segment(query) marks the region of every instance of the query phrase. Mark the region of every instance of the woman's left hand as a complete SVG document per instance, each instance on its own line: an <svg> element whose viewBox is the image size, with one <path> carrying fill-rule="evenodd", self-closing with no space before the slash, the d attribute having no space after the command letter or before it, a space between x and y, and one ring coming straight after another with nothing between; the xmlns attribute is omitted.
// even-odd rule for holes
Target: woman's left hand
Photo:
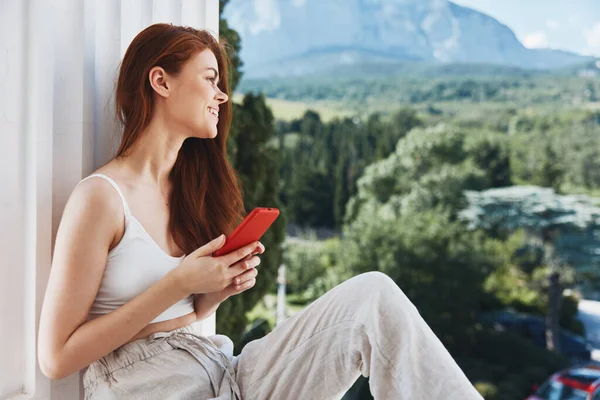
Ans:
<svg viewBox="0 0 600 400"><path fill-rule="evenodd" d="M258 248L251 254L239 261L240 264L245 263L244 267L245 271L236 277L230 285L221 291L201 294L205 301L214 304L219 304L230 297L241 293L251 288L255 285L258 272L256 268L261 262L260 258L254 255L264 253L265 249L261 242Z"/></svg>
<svg viewBox="0 0 600 400"><path fill-rule="evenodd" d="M265 249L263 245L259 241L259 247L254 252L238 262L238 264L242 264L245 270L245 271L233 279L233 283L221 291L224 297L223 301L232 296L243 292L251 288L255 285L258 272L256 268L261 262L260 258L255 255L258 254L263 254Z"/></svg>

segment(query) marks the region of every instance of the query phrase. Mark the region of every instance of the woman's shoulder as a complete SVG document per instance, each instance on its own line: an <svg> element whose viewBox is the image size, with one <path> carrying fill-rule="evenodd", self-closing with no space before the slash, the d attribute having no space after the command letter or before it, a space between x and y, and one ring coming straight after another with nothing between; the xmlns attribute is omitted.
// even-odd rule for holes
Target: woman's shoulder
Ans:
<svg viewBox="0 0 600 400"><path fill-rule="evenodd" d="M88 214L98 217L105 215L122 214L122 202L118 195L110 183L103 179L85 179L80 182L73 190L65 206L65 213L71 210L81 214Z"/></svg>
<svg viewBox="0 0 600 400"><path fill-rule="evenodd" d="M57 241L57 247L65 243L83 248L90 243L98 244L105 241L108 249L114 243L124 230L123 217L123 208L120 198L108 182L103 179L85 179L78 183L71 193L65 205L61 218L59 229L62 239Z"/></svg>
<svg viewBox="0 0 600 400"><path fill-rule="evenodd" d="M123 209L122 201L118 192L114 186L115 179L118 179L118 171L105 165L83 179L79 182L73 190L65 207L65 213L68 209L79 210L79 213L90 214L95 217L114 216L114 221L122 221Z"/></svg>

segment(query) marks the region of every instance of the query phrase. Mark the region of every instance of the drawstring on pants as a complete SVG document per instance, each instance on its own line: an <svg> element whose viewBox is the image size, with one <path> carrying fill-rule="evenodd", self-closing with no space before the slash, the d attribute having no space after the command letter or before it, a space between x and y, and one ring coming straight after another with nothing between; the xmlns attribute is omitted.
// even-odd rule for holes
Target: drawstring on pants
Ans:
<svg viewBox="0 0 600 400"><path fill-rule="evenodd" d="M227 386L223 387L223 381L219 382L221 378L213 375L202 363L206 361L200 359L192 348L199 348L208 358L218 364L225 373L224 379L228 382L229 390L228 396L222 398L241 400L242 398L240 390L235 378L235 371L230 360L225 354L215 347L213 342L208 338L187 332L179 331L171 331L169 332L159 332L155 333L150 336L150 343L154 343L160 341L165 341L171 346L176 349L181 349L186 351L194 357L206 371L211 383L214 393L219 395L218 400L220 396L226 394L222 392L228 390Z"/></svg>

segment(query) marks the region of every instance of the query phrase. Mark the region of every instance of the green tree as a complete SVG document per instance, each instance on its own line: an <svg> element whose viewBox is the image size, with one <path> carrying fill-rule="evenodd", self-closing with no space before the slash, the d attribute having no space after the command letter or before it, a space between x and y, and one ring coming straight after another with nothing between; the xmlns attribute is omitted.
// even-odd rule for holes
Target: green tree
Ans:
<svg viewBox="0 0 600 400"><path fill-rule="evenodd" d="M287 124L278 124L279 143L285 144L285 136L298 138L293 146L277 146L285 148L281 173L283 180L281 198L288 208L291 220L296 223L306 225L314 221L315 225L339 229L342 223L348 199L356 192L356 183L367 165L390 154L395 148L397 142L413 128L421 124L414 111L409 109L401 109L392 116L391 121L384 121L381 115L377 113L370 115L366 123L357 118L349 118L335 119L327 123L323 123L318 113L311 110L306 111L302 118L294 120Z"/></svg>
<svg viewBox="0 0 600 400"><path fill-rule="evenodd" d="M487 184L484 173L475 166L467 150L465 133L450 126L441 125L435 128L414 129L404 138L399 141L394 152L389 157L368 166L358 183L358 192L352 199L348 208L347 223L344 227L343 263L355 273L378 269L392 277L419 309L424 318L448 346L468 352L468 336L473 333L474 313L483 295L482 284L484 279L496 266L485 247L485 236L471 231L456 217L468 204L463 194L465 189L475 187L482 188Z"/></svg>
<svg viewBox="0 0 600 400"><path fill-rule="evenodd" d="M237 87L242 77L241 67L244 65L239 55L241 48L241 39L237 31L230 28L226 19L222 17L223 10L229 2L229 0L219 0L219 13L220 17L219 24L219 35L227 40L228 54L230 60L229 77L228 75L231 93L233 93Z"/></svg>
<svg viewBox="0 0 600 400"><path fill-rule="evenodd" d="M543 147L541 168L539 170L534 182L541 186L553 188L557 193L560 193L564 175L564 170L561 164L561 161L550 143L546 142Z"/></svg>
<svg viewBox="0 0 600 400"><path fill-rule="evenodd" d="M395 281L416 306L423 317L446 345L462 354L468 353L475 325L475 313L483 296L482 283L495 265L485 249L483 236L468 231L463 224L453 220L449 213L433 209L418 213L395 215L383 206L378 211L364 213L343 230L345 238L341 262L354 273L359 273L374 270L385 272Z"/></svg>
<svg viewBox="0 0 600 400"><path fill-rule="evenodd" d="M547 275L547 293L548 299L545 303L547 312L547 342L549 349L557 349L559 321L561 317L562 289L566 284L572 285L575 279L577 266L570 263L583 260L584 268L598 263L595 250L597 241L590 233L595 231L597 222L588 216L597 214L596 207L592 206L587 208L581 203L574 209L569 200L550 192L540 197L541 189L514 187L480 192L469 192L467 196L471 204L464 214L476 228L493 226L510 232L516 229L525 229L528 233L530 242L540 249L542 259L538 259L546 268L539 271Z"/></svg>
<svg viewBox="0 0 600 400"><path fill-rule="evenodd" d="M382 205L397 212L414 213L437 207L449 211L453 219L466 204L463 194L464 189L484 189L488 184L484 173L475 165L468 152L465 133L457 128L445 125L440 125L432 128L422 129L414 129L403 139L398 142L395 152L385 159L372 164L367 167L364 174L358 182L358 193L348 202L346 220L351 221L357 216L363 205L370 203L369 207L377 208Z"/></svg>
<svg viewBox="0 0 600 400"><path fill-rule="evenodd" d="M342 225L345 212L346 204L350 196L350 191L352 182L349 182L348 169L348 163L347 158L342 155L340 155L335 166L334 176L335 186L333 205L333 209L335 224L337 227Z"/></svg>
<svg viewBox="0 0 600 400"><path fill-rule="evenodd" d="M282 208L279 202L279 157L266 145L274 135L274 125L272 112L268 107L262 94L247 94L244 98L242 104L234 104L232 125L228 145L228 157L239 174L244 192L244 199L246 212L258 206ZM239 346L241 336L248 322L245 314L275 286L277 270L282 258L281 245L285 237L286 216L283 212L275 223L267 232L261 240L267 250L261 257L260 273L253 288L222 303L217 312L217 332L228 335ZM232 63L230 71L231 93L235 90L241 76L239 68L242 64L238 54L241 47L239 35L227 26L227 22L221 17L220 24L220 34L225 37L230 45L230 59ZM220 0L221 13L228 0Z"/></svg>
<svg viewBox="0 0 600 400"><path fill-rule="evenodd" d="M503 187L512 185L510 173L510 157L508 144L505 135L493 132L475 133L474 131L471 135L471 143L468 150L471 154L476 165L485 172L491 187Z"/></svg>
<svg viewBox="0 0 600 400"><path fill-rule="evenodd" d="M300 130L302 135L310 137L314 137L318 134L320 126L322 125L321 119L319 114L312 110L307 110L304 114L300 122Z"/></svg>
<svg viewBox="0 0 600 400"><path fill-rule="evenodd" d="M290 220L301 226L333 226L333 189L330 184L326 173L315 167L310 165L300 166L295 172L289 187L288 209L290 214Z"/></svg>

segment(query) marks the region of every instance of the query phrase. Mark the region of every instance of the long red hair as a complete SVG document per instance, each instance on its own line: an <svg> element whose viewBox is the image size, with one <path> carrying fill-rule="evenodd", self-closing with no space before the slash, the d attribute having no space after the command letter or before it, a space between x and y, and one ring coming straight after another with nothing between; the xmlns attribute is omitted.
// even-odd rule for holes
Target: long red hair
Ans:
<svg viewBox="0 0 600 400"><path fill-rule="evenodd" d="M219 105L218 135L213 139L188 138L184 141L169 177L172 185L169 228L176 244L187 254L223 233L229 234L245 215L242 193L238 175L227 159L226 143L231 124L232 112L231 101ZM228 75L229 60L224 39L220 42L207 31L168 24L155 24L146 28L135 37L129 46L121 63L115 97L117 116L122 125L122 140L115 157L126 156L142 132L148 125L153 114L153 91L148 78L150 69L158 65L171 74L177 74L185 62L194 55L208 48L214 53L218 63L220 79L217 87L229 96Z"/></svg>

